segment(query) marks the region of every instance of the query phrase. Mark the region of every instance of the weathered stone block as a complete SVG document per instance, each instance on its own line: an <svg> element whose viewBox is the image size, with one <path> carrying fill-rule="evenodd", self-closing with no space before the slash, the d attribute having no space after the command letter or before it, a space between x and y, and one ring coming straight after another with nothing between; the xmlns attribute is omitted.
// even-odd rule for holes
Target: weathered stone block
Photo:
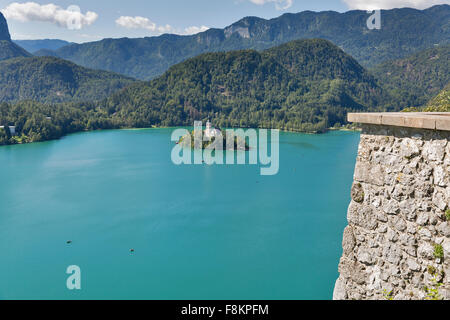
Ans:
<svg viewBox="0 0 450 320"><path fill-rule="evenodd" d="M397 232L391 229L388 229L387 234L387 239L391 242L397 242L399 240L399 236Z"/></svg>
<svg viewBox="0 0 450 320"><path fill-rule="evenodd" d="M444 258L448 260L449 258L450 260L450 239L445 239L443 243L442 242L442 246L444 250Z"/></svg>
<svg viewBox="0 0 450 320"><path fill-rule="evenodd" d="M355 168L355 180L361 182L371 184L378 186L384 186L384 173L381 165L374 165L374 166L369 163L365 162L358 162Z"/></svg>
<svg viewBox="0 0 450 320"><path fill-rule="evenodd" d="M366 283L367 279L367 275L365 271L365 267L360 263L355 261L348 260L344 258L340 261L339 267L339 271L341 275L342 275L344 279L347 279L359 285Z"/></svg>
<svg viewBox="0 0 450 320"><path fill-rule="evenodd" d="M346 289L345 280L341 277L339 277L336 282L335 285L333 295L333 300L346 300L348 297Z"/></svg>
<svg viewBox="0 0 450 320"><path fill-rule="evenodd" d="M386 214L391 215L396 215L400 213L400 207L398 201L392 199L392 200L386 200L383 206L383 210Z"/></svg>
<svg viewBox="0 0 450 320"><path fill-rule="evenodd" d="M417 141L414 139L408 138L406 138L401 142L400 151L401 156L407 159L410 159L420 154L420 150Z"/></svg>
<svg viewBox="0 0 450 320"><path fill-rule="evenodd" d="M436 190L433 196L432 201L435 206L439 209L443 211L447 208L448 198L447 200L443 193L439 192Z"/></svg>
<svg viewBox="0 0 450 320"><path fill-rule="evenodd" d="M386 243L383 249L383 258L388 262L396 266L400 263L402 256L402 251L400 246L396 244L392 243Z"/></svg>
<svg viewBox="0 0 450 320"><path fill-rule="evenodd" d="M418 248L418 255L423 258L426 259L430 260L434 259L434 247L428 242L424 242L420 244Z"/></svg>
<svg viewBox="0 0 450 320"><path fill-rule="evenodd" d="M438 232L442 235L446 237L450 237L450 224L447 222L441 222L437 227Z"/></svg>
<svg viewBox="0 0 450 320"><path fill-rule="evenodd" d="M434 170L434 180L435 184L442 187L446 187L448 184L449 176L448 178L449 173L447 169L447 167L441 166L437 166Z"/></svg>
<svg viewBox="0 0 450 320"><path fill-rule="evenodd" d="M395 216L391 218L390 217L389 225L397 230L401 232L405 231L407 229L407 225L406 223L401 216Z"/></svg>
<svg viewBox="0 0 450 320"><path fill-rule="evenodd" d="M347 256L351 254L356 245L356 240L354 234L353 229L351 226L347 226L344 231L343 243L342 243L344 255L348 255Z"/></svg>
<svg viewBox="0 0 450 320"><path fill-rule="evenodd" d="M375 257L371 254L371 250L370 252L367 248L364 248L360 247L358 251L356 256L358 261L365 265L373 265L376 261Z"/></svg>
<svg viewBox="0 0 450 320"><path fill-rule="evenodd" d="M353 201L352 202L349 207L348 214L348 220L351 225L355 225L369 230L373 230L377 228L378 223L374 214L370 207L361 205Z"/></svg>
<svg viewBox="0 0 450 320"><path fill-rule="evenodd" d="M431 241L432 237L432 233L426 228L421 228L419 231L419 236L424 240L426 240Z"/></svg>
<svg viewBox="0 0 450 320"><path fill-rule="evenodd" d="M403 200L399 205L401 211L406 220L411 221L415 221L416 217L417 217L416 212L416 205L414 199L410 199L406 200Z"/></svg>
<svg viewBox="0 0 450 320"><path fill-rule="evenodd" d="M362 185L359 183L354 183L351 190L351 196L354 201L358 203L362 203L364 200L365 195L364 192Z"/></svg>
<svg viewBox="0 0 450 320"><path fill-rule="evenodd" d="M417 272L421 270L421 266L417 261L412 259L408 259L407 262L407 263L409 270Z"/></svg>
<svg viewBox="0 0 450 320"><path fill-rule="evenodd" d="M447 140L432 140L430 141L426 141L424 145L423 150L424 159L430 162L432 161L441 162L443 161L445 154L445 148L447 144Z"/></svg>
<svg viewBox="0 0 450 320"><path fill-rule="evenodd" d="M420 212L418 216L417 221L416 221L418 225L423 226L427 225L428 221L429 221L429 217L428 213L424 212Z"/></svg>

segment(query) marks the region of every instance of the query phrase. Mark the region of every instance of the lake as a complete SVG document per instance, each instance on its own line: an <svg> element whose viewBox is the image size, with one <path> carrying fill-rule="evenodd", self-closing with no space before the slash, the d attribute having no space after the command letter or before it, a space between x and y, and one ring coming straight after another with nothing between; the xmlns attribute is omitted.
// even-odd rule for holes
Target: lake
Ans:
<svg viewBox="0 0 450 320"><path fill-rule="evenodd" d="M347 226L346 216L360 133L337 131L319 135L280 132L280 170L276 176L260 176L260 166L250 165L173 165L170 152L175 144L169 140L173 129L149 129L145 130L120 130L89 132L71 135L60 140L34 144L0 147L0 299L284 299L331 299L335 280L337 279L343 229ZM81 268L81 290L68 290L66 286L66 268L74 264Z"/></svg>

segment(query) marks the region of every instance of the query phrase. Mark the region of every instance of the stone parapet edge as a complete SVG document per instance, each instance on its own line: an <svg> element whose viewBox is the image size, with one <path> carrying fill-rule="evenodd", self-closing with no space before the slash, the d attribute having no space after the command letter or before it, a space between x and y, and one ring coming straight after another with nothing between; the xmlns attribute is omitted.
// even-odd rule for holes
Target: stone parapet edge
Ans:
<svg viewBox="0 0 450 320"><path fill-rule="evenodd" d="M445 131L450 131L450 113L440 112L442 113L348 113L348 121L358 123L380 125L415 128Z"/></svg>

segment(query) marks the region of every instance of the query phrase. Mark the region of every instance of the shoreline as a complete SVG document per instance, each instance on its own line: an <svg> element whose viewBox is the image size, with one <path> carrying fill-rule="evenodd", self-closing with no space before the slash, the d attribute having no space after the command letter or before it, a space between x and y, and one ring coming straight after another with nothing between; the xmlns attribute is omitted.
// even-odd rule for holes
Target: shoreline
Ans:
<svg viewBox="0 0 450 320"><path fill-rule="evenodd" d="M156 129L184 128L191 128L188 126L150 126L152 127L140 128L116 128L106 129L88 130L84 130L67 134L64 135L58 138L46 140L39 141L25 142L21 142L8 144L4 144L0 145L0 148L8 146L23 145L48 142L53 141L59 140L71 135L83 133L93 132L122 130L125 131L136 131ZM328 128L323 132L311 132L291 130L281 129L277 129L281 132L288 133L294 133L312 135L316 135L325 134L331 131L356 132L360 132L362 130L359 128L352 129L350 128ZM257 128L249 127L247 128L229 128L232 129L256 129L277 130L272 128Z"/></svg>

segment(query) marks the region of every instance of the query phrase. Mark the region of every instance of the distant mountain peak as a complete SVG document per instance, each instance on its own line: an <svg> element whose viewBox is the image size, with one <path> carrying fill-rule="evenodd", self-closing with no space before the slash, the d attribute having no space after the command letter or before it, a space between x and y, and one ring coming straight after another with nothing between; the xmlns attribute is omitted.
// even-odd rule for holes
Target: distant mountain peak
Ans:
<svg viewBox="0 0 450 320"><path fill-rule="evenodd" d="M28 57L32 55L19 46L15 44L11 41L11 37L9 31L7 22L5 18L0 11L0 61L18 57Z"/></svg>
<svg viewBox="0 0 450 320"><path fill-rule="evenodd" d="M250 32L248 27L231 26L226 28L225 27L224 34L226 38L228 38L232 36L234 34L238 34L240 37L245 38L250 38Z"/></svg>
<svg viewBox="0 0 450 320"><path fill-rule="evenodd" d="M254 16L247 16L232 24L231 26L251 26L259 22L263 22L267 21L266 19Z"/></svg>
<svg viewBox="0 0 450 320"><path fill-rule="evenodd" d="M7 22L5 18L1 12L0 13L0 40L4 40L11 41L11 37L9 31Z"/></svg>
<svg viewBox="0 0 450 320"><path fill-rule="evenodd" d="M253 27L259 23L264 23L268 21L265 19L253 16L247 16L229 26L224 29L224 34L226 39L230 37L234 34L238 34L241 38L247 39L251 38L252 34L251 30L252 30Z"/></svg>

